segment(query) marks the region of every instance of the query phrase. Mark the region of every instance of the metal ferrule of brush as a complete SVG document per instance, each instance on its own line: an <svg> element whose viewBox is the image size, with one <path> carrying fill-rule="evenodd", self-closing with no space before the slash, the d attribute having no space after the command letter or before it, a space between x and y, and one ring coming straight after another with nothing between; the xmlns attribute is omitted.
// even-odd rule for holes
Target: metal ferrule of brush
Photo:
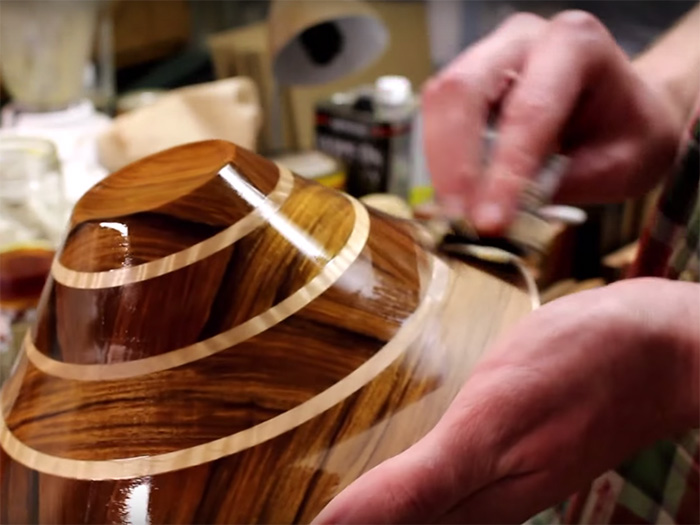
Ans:
<svg viewBox="0 0 700 525"><path fill-rule="evenodd" d="M545 205L549 204L553 198L561 182L563 176L569 164L569 159L565 156L560 154L556 154L549 157L546 163L532 182L527 185L520 198L519 205L521 209L535 212Z"/></svg>
<svg viewBox="0 0 700 525"><path fill-rule="evenodd" d="M501 237L480 237L467 217L447 218L448 232L442 234L441 250L452 253L472 256L482 260L501 263L508 263L518 260L522 257L535 256L539 257L545 254L558 230L554 224L539 214L539 209L550 203L568 167L569 159L562 154L553 154L548 159L535 178L527 184L519 199L517 212L512 223ZM488 164L495 145L498 139L498 133L492 120L483 135L484 147L484 167Z"/></svg>
<svg viewBox="0 0 700 525"><path fill-rule="evenodd" d="M551 222L540 215L539 210L544 206L550 203L560 184L569 163L568 158L558 153L550 157L533 181L528 184L520 197L516 215L505 236L512 242L520 247L526 253L543 254L556 234L557 229Z"/></svg>

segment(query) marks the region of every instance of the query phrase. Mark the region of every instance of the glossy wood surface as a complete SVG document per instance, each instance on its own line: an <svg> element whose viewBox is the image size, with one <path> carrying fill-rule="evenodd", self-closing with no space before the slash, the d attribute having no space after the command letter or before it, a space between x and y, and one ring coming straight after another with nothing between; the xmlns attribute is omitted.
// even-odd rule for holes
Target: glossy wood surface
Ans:
<svg viewBox="0 0 700 525"><path fill-rule="evenodd" d="M52 260L54 256L53 250L38 246L20 246L0 252L0 308L11 310L22 310L35 307L37 303L50 270Z"/></svg>
<svg viewBox="0 0 700 525"><path fill-rule="evenodd" d="M420 248L412 225L368 210L351 198L294 176L287 170L225 142L213 141L173 149L124 168L95 187L77 204L66 239L57 256L39 306L39 317L13 374L2 390L0 428L0 523L263 523L308 522L341 489L373 466L412 445L433 426L450 403L489 341L532 308L532 298L522 287L480 268L438 257Z"/></svg>

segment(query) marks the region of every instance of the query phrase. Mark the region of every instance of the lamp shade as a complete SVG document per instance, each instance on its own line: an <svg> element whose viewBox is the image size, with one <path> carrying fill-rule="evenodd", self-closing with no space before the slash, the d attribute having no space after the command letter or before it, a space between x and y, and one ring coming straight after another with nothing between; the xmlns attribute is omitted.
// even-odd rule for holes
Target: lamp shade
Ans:
<svg viewBox="0 0 700 525"><path fill-rule="evenodd" d="M311 0L277 1L272 5L269 17L269 34L274 73L280 83L290 85L316 84L330 82L367 66L382 54L389 42L389 34L380 17L367 3L353 0L317 1Z"/></svg>

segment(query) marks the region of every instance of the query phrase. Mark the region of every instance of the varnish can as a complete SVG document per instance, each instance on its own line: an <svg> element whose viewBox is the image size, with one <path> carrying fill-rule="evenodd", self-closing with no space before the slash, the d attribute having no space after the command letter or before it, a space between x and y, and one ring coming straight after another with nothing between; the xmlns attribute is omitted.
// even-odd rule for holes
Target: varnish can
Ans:
<svg viewBox="0 0 700 525"><path fill-rule="evenodd" d="M407 199L409 192L411 173L411 134L417 107L416 98L412 92L410 82L404 77L380 77L374 86L363 86L350 91L336 94L329 99L318 104L316 108L316 148L343 161L347 168L346 191L357 197L374 193L391 193Z"/></svg>

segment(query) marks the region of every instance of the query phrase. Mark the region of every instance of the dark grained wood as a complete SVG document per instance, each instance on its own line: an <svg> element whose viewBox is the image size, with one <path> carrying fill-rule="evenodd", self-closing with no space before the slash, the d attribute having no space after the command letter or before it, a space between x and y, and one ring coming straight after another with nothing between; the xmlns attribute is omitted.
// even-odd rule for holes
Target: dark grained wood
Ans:
<svg viewBox="0 0 700 525"><path fill-rule="evenodd" d="M28 445L43 452L79 459L112 459L162 453L207 442L241 431L302 403L329 387L355 369L380 348L383 342L320 324L293 318L262 334L225 351L182 367L120 381L75 382L45 376L31 365L7 423L14 434ZM51 398L39 407L34 400L43 392L53 392ZM317 355L328 354L327 361L317 362ZM315 338L309 341L308 330L314 330ZM168 414L177 414L178 418L168 418ZM170 440L160 439L164 435L171 436Z"/></svg>
<svg viewBox="0 0 700 525"><path fill-rule="evenodd" d="M39 510L39 489L38 484L39 474L14 461L0 448L0 468L2 476L0 478L0 489L2 496L0 503L0 522L10 524L38 523ZM11 494L15 497L7 497Z"/></svg>
<svg viewBox="0 0 700 525"><path fill-rule="evenodd" d="M12 310L20 310L34 307L40 295L44 283L49 272L54 252L45 248L25 247L0 252L0 307Z"/></svg>
<svg viewBox="0 0 700 525"><path fill-rule="evenodd" d="M242 174L261 194L266 195L271 191L276 181L276 171L272 163L261 157L250 154L225 141L206 141L193 146L189 145L173 148L167 157L156 155L141 160L118 172L117 176L107 178L91 189L75 208L71 222L73 226L89 221L104 220L150 211L157 211L167 215L207 224L227 224L236 219L250 206L238 197L224 178L218 174L222 167L229 165Z"/></svg>
<svg viewBox="0 0 700 525"><path fill-rule="evenodd" d="M151 212L144 212L131 216L87 221L76 226L71 232L60 254L61 261L78 271L103 271L122 267L127 259L133 266L155 260L177 252L213 236L223 230L223 225L214 226Z"/></svg>
<svg viewBox="0 0 700 525"><path fill-rule="evenodd" d="M212 335L237 325L269 309L311 281L332 258L336 256L347 241L353 226L352 210L347 200L337 195L331 194L323 187L298 180L295 184L295 189L280 210L280 215L285 217L322 251L314 257L309 257L294 246L285 233L272 226L261 228L237 242L227 273L218 288L217 300L204 336ZM333 228L326 227L329 222L335 223ZM259 286L262 281L266 286Z"/></svg>
<svg viewBox="0 0 700 525"><path fill-rule="evenodd" d="M2 390L0 438L0 523L267 523L308 522L336 493L367 470L418 441L438 420L491 340L532 308L532 299L514 279L463 263L443 260L419 247L412 225L367 211L350 198L299 178L286 187L277 166L224 142L214 141L181 147L144 160L113 174L77 204L67 239L39 304L39 317L15 373ZM200 255L192 246L208 245L243 221L250 221L241 235ZM174 261L172 267L158 266L162 260ZM107 220L118 228L101 226Z"/></svg>
<svg viewBox="0 0 700 525"><path fill-rule="evenodd" d="M55 315L45 311L38 323L49 322L47 318L55 317L55 340L49 344L58 343L59 360L74 363L106 363L132 360L169 351L197 341L199 335L207 321L221 280L235 247L228 247L204 260L177 271L150 280L103 290L81 290L55 284ZM140 311L160 312L153 316L138 315ZM47 354L49 348L41 348Z"/></svg>

